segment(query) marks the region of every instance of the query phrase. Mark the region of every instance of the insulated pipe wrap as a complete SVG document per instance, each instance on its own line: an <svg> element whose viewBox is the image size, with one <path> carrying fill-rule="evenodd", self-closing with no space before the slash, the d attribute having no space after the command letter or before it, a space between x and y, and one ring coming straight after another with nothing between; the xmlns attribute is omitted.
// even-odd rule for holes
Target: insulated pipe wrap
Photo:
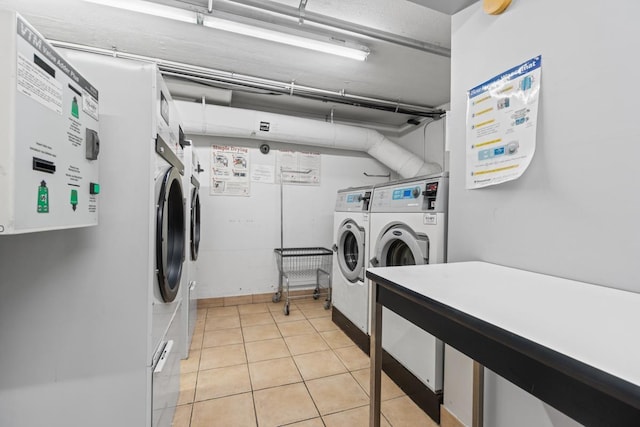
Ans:
<svg viewBox="0 0 640 427"><path fill-rule="evenodd" d="M212 105L204 105L191 102L176 101L185 133L203 135L262 140L367 152L371 156L404 178L441 172L442 168L438 164L424 161L412 153L396 144L375 130L257 111Z"/></svg>

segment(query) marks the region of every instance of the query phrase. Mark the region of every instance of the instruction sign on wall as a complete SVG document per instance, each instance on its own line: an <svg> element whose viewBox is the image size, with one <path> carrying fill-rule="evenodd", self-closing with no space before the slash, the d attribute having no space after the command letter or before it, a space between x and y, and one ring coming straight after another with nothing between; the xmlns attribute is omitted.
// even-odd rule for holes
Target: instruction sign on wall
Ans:
<svg viewBox="0 0 640 427"><path fill-rule="evenodd" d="M287 184L316 185L320 185L320 172L321 158L319 153L307 152L301 152L281 150L277 152L276 163L277 180L280 182L280 176L282 176L282 183Z"/></svg>
<svg viewBox="0 0 640 427"><path fill-rule="evenodd" d="M250 192L249 154L247 148L237 147L212 145L211 156L211 180L210 195L249 196Z"/></svg>
<svg viewBox="0 0 640 427"><path fill-rule="evenodd" d="M541 70L541 56L537 56L500 74L485 82L469 90L467 103L466 172L466 189L474 189L494 185L519 178L529 166L535 152L536 140L536 131Z"/></svg>

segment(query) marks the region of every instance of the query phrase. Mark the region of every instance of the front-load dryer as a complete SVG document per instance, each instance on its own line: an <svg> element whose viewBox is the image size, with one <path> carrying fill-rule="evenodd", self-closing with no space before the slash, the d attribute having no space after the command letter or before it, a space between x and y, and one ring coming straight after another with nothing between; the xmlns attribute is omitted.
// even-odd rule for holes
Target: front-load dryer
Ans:
<svg viewBox="0 0 640 427"><path fill-rule="evenodd" d="M438 174L407 180L398 181L374 187L371 203L370 230L372 240L371 267L388 267L404 265L415 265L446 262L447 207L448 203L448 174ZM382 347L434 393L441 393L443 378L443 343L434 337L388 309L384 308L382 324Z"/></svg>
<svg viewBox="0 0 640 427"><path fill-rule="evenodd" d="M368 264L369 254L369 204L373 187L345 188L337 192L336 206L334 214L334 253L332 282L332 301L334 312L332 316L335 320L340 319L340 315L335 313L336 310L364 334L369 334L369 287L365 277L365 271ZM341 325L344 329L348 329L350 325Z"/></svg>
<svg viewBox="0 0 640 427"><path fill-rule="evenodd" d="M121 357L133 366L127 369L128 380L126 390L140 411L135 418L145 417L147 426L170 426L179 393L179 373L175 363L184 334L179 326L181 321L182 295L180 291L186 243L185 193L182 180L184 170L179 117L168 90L155 64L66 50L63 55L94 81L99 91L100 149L104 166L101 170L101 219L98 228L101 238L92 249L98 257L111 265L95 282L110 284L115 289L112 301L100 303L117 305L128 326L117 332L123 345ZM117 242L117 253L107 243ZM125 425L143 425L137 421Z"/></svg>

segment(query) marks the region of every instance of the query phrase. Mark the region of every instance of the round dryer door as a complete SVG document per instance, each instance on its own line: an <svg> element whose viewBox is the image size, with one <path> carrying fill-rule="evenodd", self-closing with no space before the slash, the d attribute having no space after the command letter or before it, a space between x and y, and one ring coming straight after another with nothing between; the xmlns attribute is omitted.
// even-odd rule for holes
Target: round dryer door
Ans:
<svg viewBox="0 0 640 427"><path fill-rule="evenodd" d="M190 232L191 260L197 260L198 256L200 241L200 221L201 209L199 195L199 190L196 186L192 189L191 200L191 221Z"/></svg>
<svg viewBox="0 0 640 427"><path fill-rule="evenodd" d="M163 176L157 205L156 224L156 264L159 286L162 297L165 302L171 302L176 298L179 288L184 258L185 238L185 222L183 194L181 176L176 168L171 166Z"/></svg>
<svg viewBox="0 0 640 427"><path fill-rule="evenodd" d="M337 256L339 268L346 279L351 282L356 282L364 279L364 248L365 230L359 227L352 221L346 221L339 229L338 234L339 238L338 243Z"/></svg>
<svg viewBox="0 0 640 427"><path fill-rule="evenodd" d="M377 258L381 267L428 264L429 241L426 235L416 233L404 224L399 224L391 227L382 235L376 247L377 251Z"/></svg>

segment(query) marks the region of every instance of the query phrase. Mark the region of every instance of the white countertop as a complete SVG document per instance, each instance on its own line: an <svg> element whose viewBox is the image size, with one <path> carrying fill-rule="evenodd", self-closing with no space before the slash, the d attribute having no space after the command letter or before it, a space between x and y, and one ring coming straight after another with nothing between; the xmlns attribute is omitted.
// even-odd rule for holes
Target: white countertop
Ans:
<svg viewBox="0 0 640 427"><path fill-rule="evenodd" d="M400 286L541 345L636 385L640 387L640 294L525 271L482 262L465 262L414 266L369 268L369 272Z"/></svg>

